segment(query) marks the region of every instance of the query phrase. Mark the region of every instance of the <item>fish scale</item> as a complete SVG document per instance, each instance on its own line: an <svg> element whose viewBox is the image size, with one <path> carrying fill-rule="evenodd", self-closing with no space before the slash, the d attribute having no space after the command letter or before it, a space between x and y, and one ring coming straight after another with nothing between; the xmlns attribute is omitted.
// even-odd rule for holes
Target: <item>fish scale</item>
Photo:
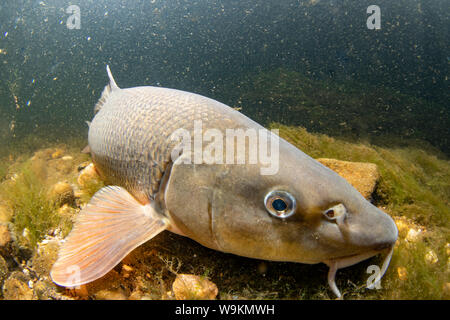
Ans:
<svg viewBox="0 0 450 320"><path fill-rule="evenodd" d="M222 110L230 108L211 99L198 95L177 90L152 87L141 87L134 91L132 95L125 89L111 92L108 97L103 97L104 102L91 124L89 134L89 143L93 159L98 170L106 177L111 184L125 187L138 197L142 194L152 197L158 191L161 178L171 159L171 153L178 141L170 141L170 136L175 130L182 128L192 133L195 120L201 120L203 124L208 126L216 124L218 128L223 127L223 123L228 123Z"/></svg>

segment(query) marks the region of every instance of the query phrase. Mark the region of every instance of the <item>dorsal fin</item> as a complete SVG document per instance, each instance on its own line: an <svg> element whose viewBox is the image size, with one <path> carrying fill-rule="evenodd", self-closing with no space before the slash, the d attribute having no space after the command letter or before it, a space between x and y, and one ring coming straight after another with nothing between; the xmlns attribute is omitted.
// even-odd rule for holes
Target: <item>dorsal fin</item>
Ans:
<svg viewBox="0 0 450 320"><path fill-rule="evenodd" d="M109 65L106 66L108 76L110 81L111 90L120 89L117 85L114 79L110 70Z"/></svg>
<svg viewBox="0 0 450 320"><path fill-rule="evenodd" d="M108 76L110 81L108 85L106 86L105 87L98 102L97 103L94 108L94 113L97 113L102 107L106 101L111 92L116 90L120 90L115 81L110 70L109 65L107 65L106 68Z"/></svg>

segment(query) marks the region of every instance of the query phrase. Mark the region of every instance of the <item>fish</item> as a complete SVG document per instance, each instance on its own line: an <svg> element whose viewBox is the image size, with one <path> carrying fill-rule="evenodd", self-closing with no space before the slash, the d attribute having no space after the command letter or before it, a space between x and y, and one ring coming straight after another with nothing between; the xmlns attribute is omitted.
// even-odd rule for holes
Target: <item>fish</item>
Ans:
<svg viewBox="0 0 450 320"><path fill-rule="evenodd" d="M106 186L98 191L76 217L73 228L62 244L50 274L53 281L60 286L75 287L99 279L119 263L128 253L165 230L190 238L206 247L219 251L256 259L311 264L325 263L329 268L328 281L331 291L340 299L342 295L335 282L336 270L350 266L379 254L387 254L376 280L377 284L388 268L398 235L398 230L392 218L367 200L343 178L293 145L236 110L220 102L197 94L170 88L146 86L119 89L107 65L109 81L94 109L96 113L89 125L88 146L94 165ZM229 142L228 134L237 133L233 138L245 137L242 147L222 148L216 142ZM255 146L269 154L269 144L274 165L260 157L252 158ZM260 133L255 143L251 143L250 136L252 131ZM201 154L209 151L214 161ZM195 141L195 136L203 137L202 144ZM239 150L245 155L239 158ZM207 139L206 132L212 133Z"/></svg>

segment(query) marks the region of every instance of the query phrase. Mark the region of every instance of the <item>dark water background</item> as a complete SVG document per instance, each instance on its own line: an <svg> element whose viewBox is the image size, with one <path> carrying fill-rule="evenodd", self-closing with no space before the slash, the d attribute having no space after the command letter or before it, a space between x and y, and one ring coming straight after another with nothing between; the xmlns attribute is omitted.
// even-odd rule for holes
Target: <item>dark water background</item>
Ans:
<svg viewBox="0 0 450 320"><path fill-rule="evenodd" d="M295 71L311 80L350 86L353 82L372 90L382 88L412 98L413 122L397 122L403 127L421 133L414 138L423 138L449 155L450 118L449 93L449 0L420 1L414 0L393 1L389 0L371 1L319 0L311 1L277 0L228 0L220 1L198 0L146 0L46 1L3 0L0 5L0 129L2 143L13 143L28 134L55 136L87 135L85 121L92 119L94 106L107 82L105 65L109 64L119 86L158 85L200 93L232 106L238 105L242 90L260 90L262 96L266 88L254 87L251 76L279 69ZM335 132L322 127L312 127L299 113L292 115L283 99L275 109L268 101L261 102L246 99L242 112L266 125L273 120L331 134ZM369 30L366 25L368 6L373 4L381 7L381 30ZM81 29L67 29L66 22L70 15L65 9L74 3L81 9ZM386 98L383 90L370 96L374 100ZM396 126L397 120L393 119L390 125L383 130L387 133ZM380 120L375 113L370 120L376 126ZM361 114L370 113L370 101ZM413 108L415 99L421 100L420 107ZM323 117L337 117L335 112ZM395 112L395 102L390 107Z"/></svg>

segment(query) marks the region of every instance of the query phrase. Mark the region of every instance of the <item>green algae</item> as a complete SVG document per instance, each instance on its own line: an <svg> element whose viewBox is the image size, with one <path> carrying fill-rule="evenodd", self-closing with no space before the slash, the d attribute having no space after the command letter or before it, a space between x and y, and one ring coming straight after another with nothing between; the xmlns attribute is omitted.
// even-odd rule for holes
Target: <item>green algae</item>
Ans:
<svg viewBox="0 0 450 320"><path fill-rule="evenodd" d="M18 173L16 173L15 177L0 186L0 192L4 201L8 202L14 211L13 219L12 221L21 241L25 244L35 247L38 241L42 239L51 228L55 228L61 223L60 219L56 213L57 206L47 198L46 189L44 184L31 169L31 162L26 162Z"/></svg>

